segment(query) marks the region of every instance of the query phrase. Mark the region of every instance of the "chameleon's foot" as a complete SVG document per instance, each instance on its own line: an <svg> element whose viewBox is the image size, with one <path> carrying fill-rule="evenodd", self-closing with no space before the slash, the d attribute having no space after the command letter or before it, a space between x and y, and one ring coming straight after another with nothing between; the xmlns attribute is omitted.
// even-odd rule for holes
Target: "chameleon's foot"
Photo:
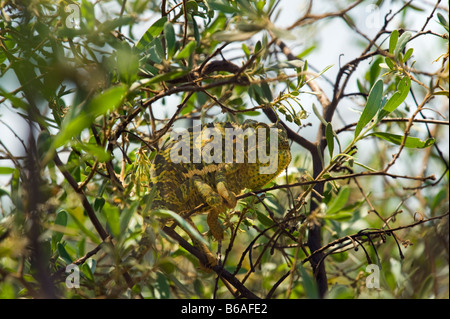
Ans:
<svg viewBox="0 0 450 319"><path fill-rule="evenodd" d="M228 190L223 182L219 182L217 185L217 189L218 193L224 200L224 204L229 208L233 208L236 206L237 202L236 196L233 192Z"/></svg>

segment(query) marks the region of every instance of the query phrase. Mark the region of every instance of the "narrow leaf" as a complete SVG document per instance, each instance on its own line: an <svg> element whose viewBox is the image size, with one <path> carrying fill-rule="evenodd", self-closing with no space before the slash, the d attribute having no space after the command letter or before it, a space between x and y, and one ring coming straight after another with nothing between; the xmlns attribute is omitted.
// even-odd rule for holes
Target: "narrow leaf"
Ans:
<svg viewBox="0 0 450 319"><path fill-rule="evenodd" d="M341 188L338 194L332 201L328 206L327 215L332 215L338 213L346 204L349 198L350 194L350 188L346 187L342 188Z"/></svg>
<svg viewBox="0 0 450 319"><path fill-rule="evenodd" d="M111 206L103 209L107 220L108 226L112 233L115 238L119 237L121 233L120 229L119 212L116 206Z"/></svg>
<svg viewBox="0 0 450 319"><path fill-rule="evenodd" d="M137 210L139 203L138 201L135 201L128 207L123 211L121 212L119 220L120 224L120 229L121 233L124 233L128 227L130 221L134 214Z"/></svg>
<svg viewBox="0 0 450 319"><path fill-rule="evenodd" d="M440 24L445 28L448 33L449 31L449 23L446 19L441 13L437 13L437 16Z"/></svg>
<svg viewBox="0 0 450 319"><path fill-rule="evenodd" d="M386 57L385 59L386 65L387 65L389 69L394 70L394 64L390 58Z"/></svg>
<svg viewBox="0 0 450 319"><path fill-rule="evenodd" d="M83 109L80 115L76 116L67 116L63 122L61 131L56 136L53 142L53 147L57 148L63 145L73 137L81 133L82 130L90 126L94 122L95 118L106 113L108 111L116 109L120 104L125 96L127 89L126 85L120 85L110 88L94 97Z"/></svg>
<svg viewBox="0 0 450 319"><path fill-rule="evenodd" d="M57 214L54 224L57 225L59 225L64 227L67 225L68 215L68 214L64 209ZM53 234L53 239L55 239L55 242L59 242L61 239L63 235L63 233L59 232L55 232L54 236Z"/></svg>
<svg viewBox="0 0 450 319"><path fill-rule="evenodd" d="M383 90L383 81L380 79L375 83L370 92L367 101L366 105L360 118L357 124L355 131L355 138L358 137L362 130L372 119L376 114L381 106Z"/></svg>
<svg viewBox="0 0 450 319"><path fill-rule="evenodd" d="M217 32L213 35L213 39L220 42L225 42L244 41L250 39L252 36L256 34L256 32L244 32L236 30L237 31L221 31ZM255 51L256 53L256 48Z"/></svg>
<svg viewBox="0 0 450 319"><path fill-rule="evenodd" d="M172 24L168 20L164 25L164 34L166 42L167 48L167 52L168 58L172 57L175 51L176 47L176 38L174 28Z"/></svg>
<svg viewBox="0 0 450 319"><path fill-rule="evenodd" d="M302 68L304 65L306 63L300 60L293 60L291 61L287 61L279 62L270 66L268 66L266 70L277 70L287 68Z"/></svg>
<svg viewBox="0 0 450 319"><path fill-rule="evenodd" d="M151 41L161 33L164 27L164 25L167 21L167 17L162 17L150 26L141 38L136 45L136 47L140 50L142 50L146 48Z"/></svg>
<svg viewBox="0 0 450 319"><path fill-rule="evenodd" d="M191 41L177 54L175 58L178 59L187 59L191 56L194 51L196 47L196 43L195 41Z"/></svg>
<svg viewBox="0 0 450 319"><path fill-rule="evenodd" d="M91 114L95 117L105 114L108 111L115 110L119 106L123 99L128 88L124 85L117 85L119 86L112 87L94 97L88 105L86 109L87 113Z"/></svg>
<svg viewBox="0 0 450 319"><path fill-rule="evenodd" d="M15 170L15 168L9 167L0 167L0 175L8 175L12 174Z"/></svg>
<svg viewBox="0 0 450 319"><path fill-rule="evenodd" d="M302 263L298 263L298 269L300 273L302 280L303 284L303 288L306 294L309 299L318 299L319 297L318 288L316 282L312 276L306 271L302 265Z"/></svg>
<svg viewBox="0 0 450 319"><path fill-rule="evenodd" d="M399 34L398 30L393 30L391 33L389 44L389 53L393 54L395 50L398 40Z"/></svg>
<svg viewBox="0 0 450 319"><path fill-rule="evenodd" d="M71 257L70 256L67 252L64 246L60 243L57 244L57 249L60 256L67 264L71 264L73 262Z"/></svg>
<svg viewBox="0 0 450 319"><path fill-rule="evenodd" d="M84 151L90 155L95 159L96 159L100 162L104 162L109 161L111 157L109 153L103 149L104 148L100 146L95 144L80 143L75 144L82 149Z"/></svg>
<svg viewBox="0 0 450 319"><path fill-rule="evenodd" d="M330 160L333 156L334 146L334 138L333 129L331 123L327 123L326 128L326 139L328 147L330 158Z"/></svg>
<svg viewBox="0 0 450 319"><path fill-rule="evenodd" d="M384 107L383 110L384 110L389 113L390 113L396 109L406 98L409 93L411 84L410 78L407 75L400 80L398 85L397 90L388 101Z"/></svg>
<svg viewBox="0 0 450 319"><path fill-rule="evenodd" d="M312 106L314 114L316 115L323 125L327 126L327 124L328 124L320 113L315 104L313 102Z"/></svg>
<svg viewBox="0 0 450 319"><path fill-rule="evenodd" d="M407 43L410 39L412 35L410 32L404 32L400 37L398 41L397 45L394 51L394 56L397 57L398 57L399 53L402 52L405 47Z"/></svg>
<svg viewBox="0 0 450 319"><path fill-rule="evenodd" d="M413 48L409 48L406 52L403 58L404 63L405 62L411 57L414 50Z"/></svg>
<svg viewBox="0 0 450 319"><path fill-rule="evenodd" d="M427 140L423 141L420 139L415 137L407 136L405 143L405 147L410 148L425 148L433 145L436 139L432 138L428 138ZM397 145L401 145L404 138L404 136L402 135L398 135L389 133L381 132L376 132L369 134L380 138Z"/></svg>

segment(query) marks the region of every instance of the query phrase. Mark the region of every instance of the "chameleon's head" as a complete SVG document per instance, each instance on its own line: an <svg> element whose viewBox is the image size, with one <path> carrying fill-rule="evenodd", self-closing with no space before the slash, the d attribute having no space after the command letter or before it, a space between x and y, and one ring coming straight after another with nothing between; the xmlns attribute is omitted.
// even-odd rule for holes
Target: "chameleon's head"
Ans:
<svg viewBox="0 0 450 319"><path fill-rule="evenodd" d="M257 136L256 163L248 163L247 175L245 179L245 187L251 189L256 189L260 188L278 176L289 164L291 160L291 156L289 142L285 128L280 123L274 124L267 124L249 120L244 122L244 126L255 128L255 133Z"/></svg>

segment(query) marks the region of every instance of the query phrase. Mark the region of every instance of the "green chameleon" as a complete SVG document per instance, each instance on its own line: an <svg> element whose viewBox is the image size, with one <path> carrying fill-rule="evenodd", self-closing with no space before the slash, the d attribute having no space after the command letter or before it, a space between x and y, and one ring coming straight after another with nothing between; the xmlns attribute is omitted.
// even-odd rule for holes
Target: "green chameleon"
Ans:
<svg viewBox="0 0 450 319"><path fill-rule="evenodd" d="M223 238L223 229L218 219L219 215L229 209L234 208L236 204L236 195L240 194L244 189L254 190L259 189L279 175L290 164L291 158L287 133L281 124L268 124L248 120L241 124L225 122L211 123L195 127L185 131L176 138L171 139L163 145L156 155L151 165L150 172L150 190L153 186L156 190L150 209L167 209L182 215L202 204L207 205L195 213L207 213L207 223L214 238L220 242ZM217 264L216 259L203 244L199 243L191 236L193 241L207 256L212 266ZM193 226L192 221L188 220Z"/></svg>

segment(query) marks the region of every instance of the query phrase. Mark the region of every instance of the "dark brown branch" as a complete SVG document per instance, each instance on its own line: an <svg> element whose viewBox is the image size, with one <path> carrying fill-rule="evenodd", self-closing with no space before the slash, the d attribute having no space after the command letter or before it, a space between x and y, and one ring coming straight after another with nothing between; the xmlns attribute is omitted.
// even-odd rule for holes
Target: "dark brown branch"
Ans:
<svg viewBox="0 0 450 319"><path fill-rule="evenodd" d="M212 267L212 269L223 279L224 279L238 290L241 298L256 299L261 299L249 290L233 275L224 269L219 265ZM199 250L195 247L190 244L176 232L171 228L166 226L162 229L167 235L176 241L185 249L190 253L196 257L202 264L208 264L208 260L205 254L204 254Z"/></svg>
<svg viewBox="0 0 450 319"><path fill-rule="evenodd" d="M69 184L73 189L80 197L84 208L88 216L97 232L100 236L103 241L109 236L105 229L101 224L96 215L94 210L90 204L83 190L78 187L78 183L76 181L68 171L62 162L57 154L54 155L54 161L57 166Z"/></svg>
<svg viewBox="0 0 450 319"><path fill-rule="evenodd" d="M360 237L384 235L388 234L388 235L400 230L414 227L421 224L435 220L441 219L449 215L449 211L444 214L439 216L431 217L427 219L423 219L408 225L400 226L395 228L387 229L371 230L369 231L363 230L355 234L343 237L335 240L331 242L317 250L314 254L322 253L328 249L336 245L340 244L344 247L349 244L353 244L353 240L354 240ZM312 258L312 254L303 260L302 263L308 262ZM344 244L348 240L352 241L350 243Z"/></svg>

